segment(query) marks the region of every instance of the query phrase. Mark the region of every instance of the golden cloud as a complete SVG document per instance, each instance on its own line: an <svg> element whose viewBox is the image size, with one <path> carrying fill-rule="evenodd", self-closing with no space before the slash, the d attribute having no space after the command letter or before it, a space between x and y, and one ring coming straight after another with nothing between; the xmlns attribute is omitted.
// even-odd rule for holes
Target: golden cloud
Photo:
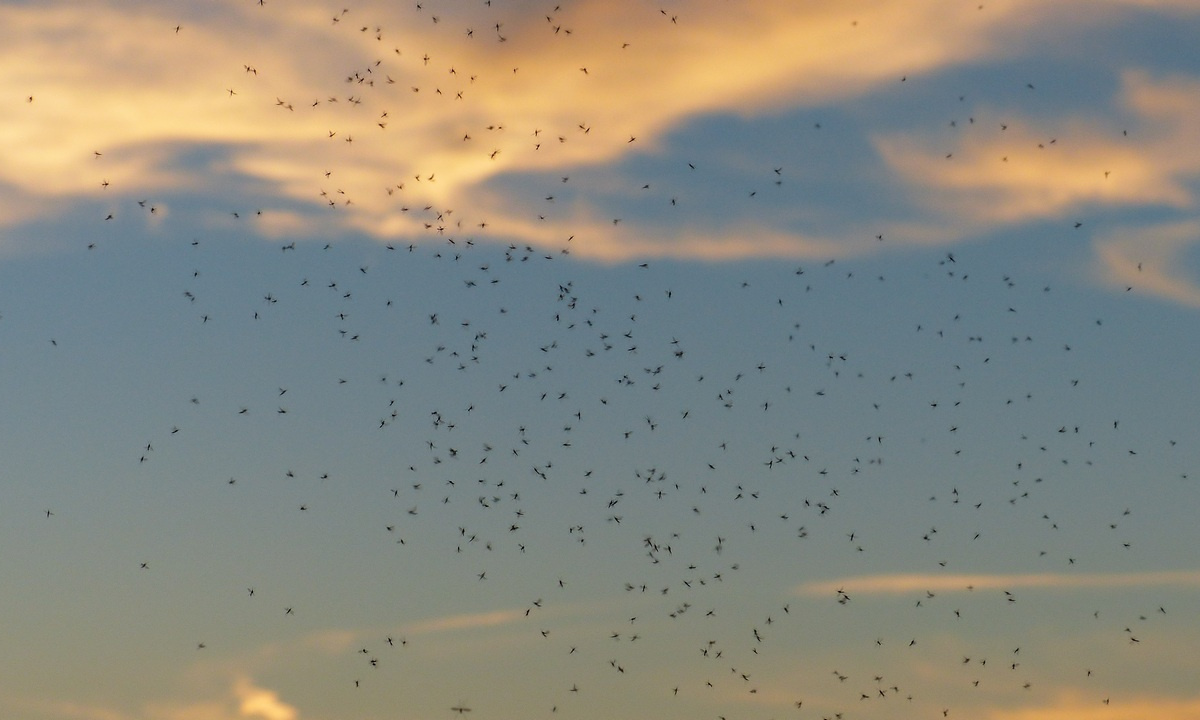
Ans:
<svg viewBox="0 0 1200 720"><path fill-rule="evenodd" d="M253 718L261 718L265 720L296 720L298 713L294 707L281 700L275 692L254 686L249 679L240 678L235 685L234 692L239 701L239 713L242 717Z"/></svg>
<svg viewBox="0 0 1200 720"><path fill-rule="evenodd" d="M617 161L662 151L667 134L708 113L754 116L802 107L824 106L941 70L1020 52L1029 29L1056 20L1080 25L1079 15L1032 0L985 7L931 0L784 3L699 1L671 14L646 6L614 14L608 2L585 0L548 16L528 5L478 14L457 6L419 11L376 0L339 13L315 2L292 2L284 13L267 4L212 10L181 3L134 9L122 2L97 3L84 13L71 3L0 7L0 97L6 97L1 180L29 198L91 200L190 190L219 202L287 203L292 210L265 209L260 225L268 235L341 227L388 239L436 233L414 211L455 212L445 235L466 227L482 238L520 235L526 241L555 249L574 234L576 255L607 261L657 255L709 258L845 254L854 229L820 228L798 234L771 215L750 218L746 209L727 230L668 234L661 243L644 240L662 228L629 219L620 233L581 213L537 225L528 221L529 201L509 178L583 168L601 172ZM961 229L1058 215L1087 203L1188 205L1193 199L1183 182L1197 171L1195 153L1178 151L1194 109L1185 80L1166 86L1132 76L1127 93L1132 108L1171 131L1156 139L1117 141L1112 129L1074 121L1060 123L1062 144L1044 152L1033 149L1043 139L1029 129L965 140L950 163L921 137L889 136L875 142L896 175L925 189L921 198L947 198L935 208ZM1130 0L1087 12L1087 24L1148 3ZM0 206L0 221L18 222L40 206L27 203L24 213ZM316 215L332 206L346 213Z"/></svg>
<svg viewBox="0 0 1200 720"><path fill-rule="evenodd" d="M1132 698L1100 700L1081 697L1077 694L1068 694L1060 697L1052 704L1020 708L999 708L987 710L985 716L991 720L1200 720L1200 698L1178 698L1142 696Z"/></svg>
<svg viewBox="0 0 1200 720"><path fill-rule="evenodd" d="M1125 74L1119 102L1135 114L1137 123L1132 135L1114 124L1076 118L1042 124L1036 131L1028 124L983 129L974 128L955 144L937 146L929 139L909 135L877 137L874 143L888 166L908 182L928 189L918 197L944 215L961 217L983 226L1062 217L1087 207L1148 205L1181 208L1193 207L1196 199L1186 184L1200 174L1200 131L1188 119L1200 111L1200 82L1176 77L1158 81L1139 71Z"/></svg>
<svg viewBox="0 0 1200 720"><path fill-rule="evenodd" d="M1028 588L1054 590L1067 590L1083 588L1115 588L1161 586L1200 587L1200 571L1160 571L1135 573L1083 573L1077 574L1057 573L1007 574L941 574L899 573L852 577L802 584L794 591L801 596L830 596L840 591L852 595L898 594L929 591L950 592L965 592L979 590L1011 590Z"/></svg>
<svg viewBox="0 0 1200 720"><path fill-rule="evenodd" d="M10 709L16 709L21 712L28 713L36 713L44 717L61 718L65 720L132 720L129 715L104 707L63 700L56 700L40 699L27 701L9 697L4 704Z"/></svg>
<svg viewBox="0 0 1200 720"><path fill-rule="evenodd" d="M944 215L963 217L981 226L1063 217L1088 205L1156 205L1187 207L1194 199L1179 179L1166 172L1154 153L1136 143L1121 143L1120 134L1077 123L1067 123L1051 134L1035 134L1031 128L1016 128L987 137L972 136L948 151L912 137L877 138L876 145L884 160L895 173L929 189L918 197Z"/></svg>
<svg viewBox="0 0 1200 720"><path fill-rule="evenodd" d="M263 720L296 720L299 716L295 708L280 699L275 692L257 687L248 678L238 678L232 690L233 697L222 700L175 701L146 703L140 710L120 710L101 705L43 698L28 701L9 697L4 702L4 706L25 713L35 713L38 717L57 718L64 720L242 720L246 718L255 718Z"/></svg>
<svg viewBox="0 0 1200 720"><path fill-rule="evenodd" d="M405 628L406 632L416 635L465 630L505 625L523 618L525 614L523 610L506 610L480 613L461 614L441 617L418 622Z"/></svg>
<svg viewBox="0 0 1200 720"><path fill-rule="evenodd" d="M1200 244L1200 221L1185 221L1178 223L1118 229L1101 234L1095 241L1096 262L1095 273L1101 282L1112 287L1160 298L1191 307L1200 307L1200 280L1185 273L1182 255L1193 246Z"/></svg>

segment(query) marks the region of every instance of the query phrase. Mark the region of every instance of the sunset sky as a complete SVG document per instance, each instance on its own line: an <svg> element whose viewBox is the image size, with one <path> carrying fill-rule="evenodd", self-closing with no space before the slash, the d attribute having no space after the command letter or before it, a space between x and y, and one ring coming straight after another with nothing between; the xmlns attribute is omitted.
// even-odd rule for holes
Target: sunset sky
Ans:
<svg viewBox="0 0 1200 720"><path fill-rule="evenodd" d="M0 717L15 720L506 720L713 719L1200 720L1200 373L1200 5L1192 0L714 0L643 2L184 0L0 0L0 506Z"/></svg>

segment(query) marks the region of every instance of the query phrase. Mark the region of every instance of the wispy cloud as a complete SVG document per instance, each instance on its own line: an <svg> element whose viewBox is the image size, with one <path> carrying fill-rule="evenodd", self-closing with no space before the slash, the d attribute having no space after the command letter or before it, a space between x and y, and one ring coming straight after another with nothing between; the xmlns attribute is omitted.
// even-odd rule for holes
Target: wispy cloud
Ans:
<svg viewBox="0 0 1200 720"><path fill-rule="evenodd" d="M907 181L934 191L918 194L918 200L945 215L965 218L984 227L1061 217L1087 208L1147 206L1191 208L1196 198L1187 184L1200 176L1200 131L1187 119L1200 110L1200 81L1180 77L1158 79L1144 72L1126 72L1117 104L1134 116L1131 128L1081 115L1036 123L1011 122L1000 127L973 129L949 145L924 136L902 135L877 137L876 146L887 165Z"/></svg>
<svg viewBox="0 0 1200 720"><path fill-rule="evenodd" d="M54 700L43 698L32 700L9 697L0 706L11 712L64 720L135 720L132 716L110 708L65 700Z"/></svg>
<svg viewBox="0 0 1200 720"><path fill-rule="evenodd" d="M970 137L951 147L934 147L930 141L907 137L882 137L876 142L882 157L893 171L936 192L921 193L919 200L941 213L967 218L983 227L1060 217L1088 206L1189 206L1194 198L1175 175L1156 162L1158 153L1143 143L1123 140L1119 130L1101 128L1070 120L1054 130L1035 130L1027 125Z"/></svg>
<svg viewBox="0 0 1200 720"><path fill-rule="evenodd" d="M979 8L935 1L744 3L733 13L727 3L705 0L665 15L652 8L613 14L605 2L586 0L545 19L543 13L512 13L498 29L474 25L463 10L447 10L440 24L390 3L362 2L336 24L325 5L299 2L285 13L254 5L231 10L239 19L173 6L134 12L124 3L97 3L84 18L71 3L0 8L0 88L10 100L0 138L8 149L0 178L23 196L44 201L0 210L0 222L22 222L63 196L103 201L186 189L268 206L256 221L267 236L344 227L391 239L466 233L557 248L574 234L573 254L605 261L658 255L716 260L760 256L844 256L860 228L821 226L800 229L760 206L737 211L725 227L659 238L662 229L630 217L618 231L604 214L581 203L574 211L533 221L527 189L502 181L524 173L606 172L630 158L662 152L670 135L697 118L719 114L750 118L797 108L828 107L914 78L1027 51L1027 30L1042 22L1090 26L1134 8L1186 13L1186 2L1112 1L1084 17L1029 0ZM878 151L902 182L927 189L917 202L942 197L942 217L922 224L938 237L948 205L984 224L1053 216L1087 203L1186 205L1192 198L1181 182L1197 164L1179 155L1185 119L1194 115L1184 79L1167 86L1134 77L1127 95L1135 110L1172 128L1156 147L1110 139L1112 129L1064 119L1061 147L1037 153L1038 132L1015 128L1007 137L965 140L950 164L921 136L882 136ZM427 206L443 215L437 224L419 212Z"/></svg>
<svg viewBox="0 0 1200 720"><path fill-rule="evenodd" d="M991 720L1200 720L1200 698L1177 698L1146 696L1102 699L1084 697L1077 693L1062 695L1051 704L1013 708L998 708L985 711L985 717Z"/></svg>
<svg viewBox="0 0 1200 720"><path fill-rule="evenodd" d="M123 709L92 703L40 698L35 700L25 700L9 697L0 702L0 707L26 715L63 720L295 720L301 717L295 707L284 701L274 691L257 686L249 677L237 677L230 689L221 698L189 701L150 701L138 709Z"/></svg>
<svg viewBox="0 0 1200 720"><path fill-rule="evenodd" d="M841 592L852 595L899 594L928 591L949 592L964 592L978 590L1008 590L1032 588L1054 590L1067 590L1085 588L1113 588L1163 586L1200 587L1200 571L1185 570L1132 573L1084 573L1078 574L1056 573L1008 574L942 574L902 573L861 576L805 583L795 589L796 594L807 596L826 596Z"/></svg>
<svg viewBox="0 0 1200 720"><path fill-rule="evenodd" d="M1200 307L1200 279L1187 274L1183 255L1200 242L1200 221L1185 221L1176 223L1141 227L1126 227L1103 233L1095 239L1096 264L1095 271L1101 282L1116 288L1156 297L1191 307Z"/></svg>
<svg viewBox="0 0 1200 720"><path fill-rule="evenodd" d="M502 626L517 621L525 616L524 610L502 610L488 612L450 615L421 621L405 627L404 631L413 635L417 635Z"/></svg>
<svg viewBox="0 0 1200 720"><path fill-rule="evenodd" d="M238 712L226 701L202 701L190 703L162 703L148 704L143 712L128 716L130 720L240 720L248 716Z"/></svg>

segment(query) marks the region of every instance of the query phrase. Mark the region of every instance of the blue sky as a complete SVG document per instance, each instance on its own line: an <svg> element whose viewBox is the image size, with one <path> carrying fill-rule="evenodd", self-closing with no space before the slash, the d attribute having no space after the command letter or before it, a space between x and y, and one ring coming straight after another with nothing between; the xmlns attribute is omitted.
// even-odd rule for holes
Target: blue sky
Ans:
<svg viewBox="0 0 1200 720"><path fill-rule="evenodd" d="M1197 6L1184 0L730 3L352 2L222 2L0 2L0 379L7 414L0 433L0 570L6 582L0 714L19 720L335 720L339 718L495 718L981 718L992 720L1200 718L1197 678L1196 355L1200 70Z"/></svg>

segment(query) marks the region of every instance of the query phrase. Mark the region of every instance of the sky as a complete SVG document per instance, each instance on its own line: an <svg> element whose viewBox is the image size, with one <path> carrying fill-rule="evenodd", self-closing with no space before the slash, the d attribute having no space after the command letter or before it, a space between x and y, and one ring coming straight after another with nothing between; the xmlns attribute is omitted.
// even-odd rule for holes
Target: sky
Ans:
<svg viewBox="0 0 1200 720"><path fill-rule="evenodd" d="M1200 247L1200 6L1190 0L558 1L0 1L0 566L0 716L17 720L823 719L1200 720L1200 531L1194 521L1200 456Z"/></svg>

